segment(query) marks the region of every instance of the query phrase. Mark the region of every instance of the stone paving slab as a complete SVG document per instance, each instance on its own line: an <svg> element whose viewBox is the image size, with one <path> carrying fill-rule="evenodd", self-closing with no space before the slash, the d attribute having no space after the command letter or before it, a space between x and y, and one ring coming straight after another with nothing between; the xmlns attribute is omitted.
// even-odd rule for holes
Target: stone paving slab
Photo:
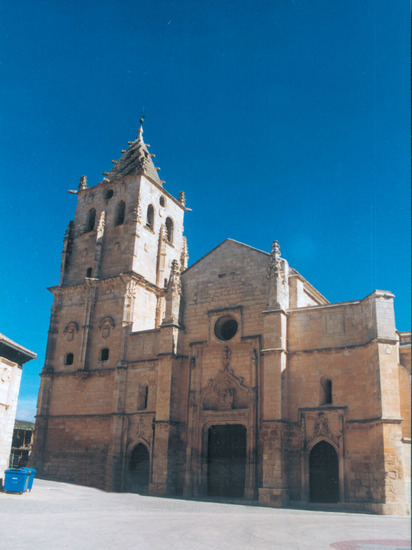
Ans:
<svg viewBox="0 0 412 550"><path fill-rule="evenodd" d="M104 550L137 548L145 550L207 550L270 550L319 550L335 548L346 550L394 550L410 548L410 518L348 513L265 508L260 507L159 498L122 493L106 493L96 489L57 482L35 479L32 492L21 495L0 493L0 550L88 550L95 549Z"/></svg>

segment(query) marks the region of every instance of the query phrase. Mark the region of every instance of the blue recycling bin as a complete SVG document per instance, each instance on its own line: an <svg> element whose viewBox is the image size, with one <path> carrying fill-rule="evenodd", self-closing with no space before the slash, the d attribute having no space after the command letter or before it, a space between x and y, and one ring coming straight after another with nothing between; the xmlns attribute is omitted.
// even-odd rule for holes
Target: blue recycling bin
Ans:
<svg viewBox="0 0 412 550"><path fill-rule="evenodd" d="M7 492L24 493L27 489L29 478L29 474L23 469L12 469L14 468L5 470L5 474L4 491Z"/></svg>
<svg viewBox="0 0 412 550"><path fill-rule="evenodd" d="M28 476L27 491L31 491L33 484L34 479L36 471L37 470L33 468L23 467L22 470L25 470Z"/></svg>

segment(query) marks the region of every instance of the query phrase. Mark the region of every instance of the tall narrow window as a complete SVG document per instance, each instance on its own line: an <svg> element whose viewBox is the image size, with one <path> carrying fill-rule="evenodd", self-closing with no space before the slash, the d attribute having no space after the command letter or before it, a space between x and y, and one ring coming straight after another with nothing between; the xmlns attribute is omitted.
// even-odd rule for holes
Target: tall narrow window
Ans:
<svg viewBox="0 0 412 550"><path fill-rule="evenodd" d="M137 406L138 410L144 410L147 408L148 400L148 393L149 387L147 386L140 386L139 384L138 391L138 401Z"/></svg>
<svg viewBox="0 0 412 550"><path fill-rule="evenodd" d="M152 205L150 204L148 207L147 211L147 215L146 226L152 230L154 230L154 209Z"/></svg>
<svg viewBox="0 0 412 550"><path fill-rule="evenodd" d="M65 361L64 364L67 365L72 365L73 363L74 356L73 353L67 353L65 357Z"/></svg>
<svg viewBox="0 0 412 550"><path fill-rule="evenodd" d="M88 267L90 268L87 268L86 275L87 278L91 278L92 276L92 267Z"/></svg>
<svg viewBox="0 0 412 550"><path fill-rule="evenodd" d="M332 381L329 379L323 379L321 382L321 404L332 404Z"/></svg>
<svg viewBox="0 0 412 550"><path fill-rule="evenodd" d="M173 243L173 229L174 231L173 222L172 220L169 216L166 220L166 234L168 242L171 244Z"/></svg>
<svg viewBox="0 0 412 550"><path fill-rule="evenodd" d="M101 361L105 361L108 360L109 356L109 349L107 348L102 348L100 352L100 359Z"/></svg>
<svg viewBox="0 0 412 550"><path fill-rule="evenodd" d="M88 232L93 231L95 226L96 214L96 210L93 208L89 210L89 211L87 219L86 227L85 231Z"/></svg>
<svg viewBox="0 0 412 550"><path fill-rule="evenodd" d="M125 219L125 203L124 201L120 201L117 206L116 213L115 222L115 226L118 226L123 224Z"/></svg>

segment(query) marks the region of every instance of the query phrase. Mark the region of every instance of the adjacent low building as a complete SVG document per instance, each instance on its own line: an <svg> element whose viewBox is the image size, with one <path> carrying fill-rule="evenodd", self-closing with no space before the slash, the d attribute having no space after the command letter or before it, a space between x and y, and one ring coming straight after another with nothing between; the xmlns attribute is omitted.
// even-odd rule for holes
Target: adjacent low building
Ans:
<svg viewBox="0 0 412 550"><path fill-rule="evenodd" d="M10 457L19 391L23 365L27 362L36 358L36 354L14 342L2 334L0 334L0 478L4 481L4 472L9 466Z"/></svg>
<svg viewBox="0 0 412 550"><path fill-rule="evenodd" d="M332 304L283 258L276 240L268 253L228 239L188 268L187 240L183 237L184 193L175 200L159 178L140 127L139 134L99 185L88 188L85 176L79 182L75 218L69 224L64 241L60 284L50 289L54 296L46 357L38 403L34 454L36 468L43 475L111 490L194 497L254 499L267 506L301 505L325 503L388 514L408 513L410 429L410 333L397 333L392 292L377 290L363 298Z"/></svg>
<svg viewBox="0 0 412 550"><path fill-rule="evenodd" d="M32 449L34 430L34 422L17 420L16 419L13 434L10 458L10 467L16 468L25 467L29 460Z"/></svg>

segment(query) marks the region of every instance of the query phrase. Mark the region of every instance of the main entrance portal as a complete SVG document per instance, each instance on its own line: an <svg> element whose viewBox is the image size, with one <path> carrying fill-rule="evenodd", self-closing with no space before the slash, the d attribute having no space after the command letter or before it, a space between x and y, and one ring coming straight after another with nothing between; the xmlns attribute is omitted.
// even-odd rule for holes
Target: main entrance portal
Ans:
<svg viewBox="0 0 412 550"><path fill-rule="evenodd" d="M336 452L332 445L323 440L314 446L310 454L310 501L328 503L338 502L339 498L339 478L338 457Z"/></svg>
<svg viewBox="0 0 412 550"><path fill-rule="evenodd" d="M246 448L246 428L241 425L214 425L209 428L208 435L208 496L234 497L243 497L245 486Z"/></svg>

